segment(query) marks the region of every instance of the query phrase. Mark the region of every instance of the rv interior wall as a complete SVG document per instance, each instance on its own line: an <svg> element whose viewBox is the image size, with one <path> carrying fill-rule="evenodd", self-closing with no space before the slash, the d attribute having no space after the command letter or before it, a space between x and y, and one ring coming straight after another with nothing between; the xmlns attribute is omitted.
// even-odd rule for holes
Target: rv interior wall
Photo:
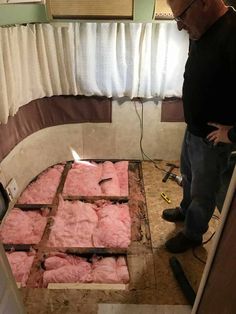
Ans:
<svg viewBox="0 0 236 314"><path fill-rule="evenodd" d="M188 45L188 35L177 30L175 23L94 23L79 23L65 23L61 26L53 24L41 23L21 25L0 28L1 46L2 53L0 60L3 69L0 81L2 88L1 99L0 122L7 123L9 116L13 117L17 113L19 108L32 100L55 95L99 95L109 97L130 97L128 98L141 97L147 99L155 98L161 99L174 96L181 97L184 65L187 57ZM112 122L98 123L76 123L49 127L42 129L23 139L0 163L0 179L5 187L13 177L17 181L19 194L31 180L42 171L53 164L72 159L72 149L83 159L140 159L144 157L141 152L140 139L143 131L143 149L150 158L157 159L178 159L185 125L181 122L161 122L161 105L153 101L148 101L142 106L141 102L113 100ZM18 123L18 130L23 126ZM148 1L154 5L153 0Z"/></svg>
<svg viewBox="0 0 236 314"><path fill-rule="evenodd" d="M100 97L92 96L94 97L78 96L54 96L50 97L47 97L36 99L21 107L14 117L9 117L7 124L0 124L0 140L1 144L0 149L0 162L4 159L11 150L22 140L33 133L47 127L58 125L74 123L83 123L87 122L94 123L111 123L112 113L112 100L106 97Z"/></svg>
<svg viewBox="0 0 236 314"><path fill-rule="evenodd" d="M61 125L48 128L39 131L26 138L15 147L1 163L0 167L0 179L4 186L9 182L11 178L15 178L18 184L20 193L31 180L42 171L53 164L63 161L73 159L71 149L74 149L82 159L142 159L142 155L140 149L140 121L137 112L142 115L142 108L140 102L126 101L121 104L117 101L113 101L112 118L112 123L90 123ZM181 143L185 126L184 123L179 122L175 123L161 122L161 105L152 101L144 102L143 121L143 148L146 154L152 158L170 160L179 158L179 150Z"/></svg>

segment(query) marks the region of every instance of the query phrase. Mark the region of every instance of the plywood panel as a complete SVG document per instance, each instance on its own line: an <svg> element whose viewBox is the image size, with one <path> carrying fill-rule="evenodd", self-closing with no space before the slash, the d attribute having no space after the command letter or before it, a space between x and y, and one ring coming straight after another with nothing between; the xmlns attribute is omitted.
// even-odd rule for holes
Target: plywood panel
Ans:
<svg viewBox="0 0 236 314"><path fill-rule="evenodd" d="M129 288L130 290L135 289L141 290L144 289L154 289L156 286L156 281L154 267L154 263L153 254L147 254L143 255L139 254L141 255L128 255L127 260L128 258L128 265L130 276L130 283Z"/></svg>
<svg viewBox="0 0 236 314"><path fill-rule="evenodd" d="M50 7L52 16L56 17L65 16L94 16L94 17L98 16L107 17L105 16L120 17L132 17L133 5L133 0L108 0L110 1L102 0L50 0Z"/></svg>
<svg viewBox="0 0 236 314"><path fill-rule="evenodd" d="M190 314L191 312L191 307L187 305L147 305L142 304L144 305L137 304L139 305L133 304L99 304L98 307L98 314L115 314L119 313L126 314L134 314L141 313L156 314L160 313L169 314Z"/></svg>

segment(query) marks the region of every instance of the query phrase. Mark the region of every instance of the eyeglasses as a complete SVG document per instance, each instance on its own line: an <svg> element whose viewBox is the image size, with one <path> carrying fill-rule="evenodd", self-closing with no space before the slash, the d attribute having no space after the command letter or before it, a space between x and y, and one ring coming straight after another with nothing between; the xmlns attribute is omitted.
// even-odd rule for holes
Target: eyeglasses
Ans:
<svg viewBox="0 0 236 314"><path fill-rule="evenodd" d="M175 21L178 22L182 22L184 18L184 16L188 10L189 10L192 5L196 0L192 0L189 4L183 11L182 13L175 17L174 18Z"/></svg>

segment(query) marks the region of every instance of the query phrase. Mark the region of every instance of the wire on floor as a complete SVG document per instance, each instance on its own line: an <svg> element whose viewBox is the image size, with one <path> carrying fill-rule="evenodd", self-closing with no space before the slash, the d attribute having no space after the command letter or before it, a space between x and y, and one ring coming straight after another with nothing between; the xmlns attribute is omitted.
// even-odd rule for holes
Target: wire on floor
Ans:
<svg viewBox="0 0 236 314"><path fill-rule="evenodd" d="M156 161L149 157L145 152L143 148L143 141L144 129L143 125L144 117L144 106L143 102L141 98L138 98L138 101L141 105L141 116L139 113L137 108L137 104L135 100L134 103L134 105L136 113L138 117L140 124L140 142L139 140L140 149L142 156L142 160L144 160L144 156L150 161L154 164L155 168L159 169L159 170L164 172L165 173L169 172L167 171L159 166L158 166Z"/></svg>
<svg viewBox="0 0 236 314"><path fill-rule="evenodd" d="M206 263L206 261L200 258L196 253L196 248L192 248L192 253L195 258L203 264L205 265Z"/></svg>
<svg viewBox="0 0 236 314"><path fill-rule="evenodd" d="M134 105L136 113L138 117L140 124L140 149L142 156L142 160L144 160L144 156L150 161L153 163L156 168L166 173L169 172L162 168L157 165L156 161L149 157L145 152L143 148L143 141L144 129L143 125L144 117L144 107L143 102L141 98L138 98L138 101L141 105L141 116L139 113L137 107L136 101L134 101ZM203 260L198 256L197 255L194 248L192 249L193 255L194 257L201 262L201 263L206 264L206 261ZM213 237L215 233L215 231L210 237L209 239L202 243L204 244L208 243ZM213 215L212 218L219 220L220 219L217 215Z"/></svg>
<svg viewBox="0 0 236 314"><path fill-rule="evenodd" d="M192 252L194 257L199 261L204 264L206 264L206 259L205 261L199 257L196 253L196 248L192 248ZM212 239L215 234L215 232L213 232L213 233L210 237L210 238L203 242L202 245L206 244L207 243Z"/></svg>
<svg viewBox="0 0 236 314"><path fill-rule="evenodd" d="M193 248L192 251L194 257L201 262L201 263L206 264L206 261L205 261L199 257L196 253L196 248ZM210 236L211 237L202 243L203 245L207 243L212 239L215 234L215 232L212 232L214 233ZM214 214L212 216L213 219L220 220L220 217Z"/></svg>

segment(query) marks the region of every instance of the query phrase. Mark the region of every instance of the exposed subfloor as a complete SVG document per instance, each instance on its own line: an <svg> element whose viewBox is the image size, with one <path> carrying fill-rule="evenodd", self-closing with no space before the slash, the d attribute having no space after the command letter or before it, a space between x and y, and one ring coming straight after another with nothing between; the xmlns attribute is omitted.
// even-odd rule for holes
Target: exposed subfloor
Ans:
<svg viewBox="0 0 236 314"><path fill-rule="evenodd" d="M151 248L146 247L141 254L132 255L129 260L132 267L130 269L133 280L128 290L57 290L25 288L21 290L27 313L47 314L45 313L68 314L82 313L91 314L105 314L146 313L144 314L155 313L165 314L168 313L190 313L190 308L186 305L188 304L173 275L169 263L169 259L173 254L168 253L164 247L165 241L182 228L182 223L176 224L164 221L161 217L162 210L165 208L178 206L182 194L181 187L169 179L166 183L162 183L163 172L156 168L151 162L146 161L142 163L142 168L148 216L151 236ZM197 291L205 265L195 257L192 251L176 255L180 262L194 290ZM212 241L210 241L202 247L196 249L195 254L203 260L206 260ZM218 220L212 219L209 229L205 236L204 240L208 239L217 227ZM161 191L165 193L171 201L169 205L160 195ZM165 161L157 162L160 167L167 169ZM142 305L143 305L137 308L134 305ZM179 305L183 305L182 309Z"/></svg>

